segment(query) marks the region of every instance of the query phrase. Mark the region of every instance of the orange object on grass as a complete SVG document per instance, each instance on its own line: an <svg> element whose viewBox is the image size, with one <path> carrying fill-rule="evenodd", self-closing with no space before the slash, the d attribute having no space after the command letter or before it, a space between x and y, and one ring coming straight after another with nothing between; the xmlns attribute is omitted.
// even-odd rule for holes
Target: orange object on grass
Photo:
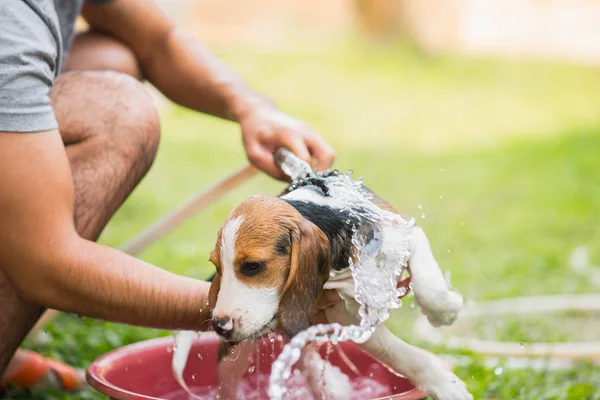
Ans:
<svg viewBox="0 0 600 400"><path fill-rule="evenodd" d="M53 382L48 375L53 373L60 385L59 389L70 391L75 391L81 388L82 384L85 382L83 376L74 368L64 363L44 357L37 353L29 350L19 349L16 355L19 360L19 364L14 370L2 377L2 387L16 386L23 389L30 389L41 383Z"/></svg>

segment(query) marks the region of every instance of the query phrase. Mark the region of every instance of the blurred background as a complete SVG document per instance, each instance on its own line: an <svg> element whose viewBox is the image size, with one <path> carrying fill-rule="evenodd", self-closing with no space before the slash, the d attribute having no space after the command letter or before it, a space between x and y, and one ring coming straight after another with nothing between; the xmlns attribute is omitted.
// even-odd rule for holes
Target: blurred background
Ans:
<svg viewBox="0 0 600 400"><path fill-rule="evenodd" d="M576 246L588 246L591 259L600 262L600 10L599 0L244 0L158 0L161 7L186 30L208 46L259 91L273 98L282 110L311 124L337 150L336 168L364 177L365 184L403 211L414 216L428 233L436 258L452 284L470 302L518 296L570 293L598 293L598 287L568 266L569 255ZM105 230L101 242L118 247L156 219L246 162L237 125L174 106L155 92L162 116L163 136L158 158L149 174ZM600 399L600 368L585 362L573 369L556 371L544 368L534 370L491 367L475 354L472 363L457 370L477 399ZM141 254L142 259L175 272L200 279L208 278L214 270L207 260L220 226L231 209L252 193L277 194L284 186L264 176L257 176ZM168 333L142 329L62 315L46 329L41 345L28 341L27 346L84 367L97 356L118 346ZM517 342L599 340L598 316L573 313L522 319L508 316L479 321L463 333L474 337ZM412 333L411 325L419 314L410 297L388 323L399 336L431 349ZM44 393L35 398L76 398ZM77 398L102 398L90 391Z"/></svg>

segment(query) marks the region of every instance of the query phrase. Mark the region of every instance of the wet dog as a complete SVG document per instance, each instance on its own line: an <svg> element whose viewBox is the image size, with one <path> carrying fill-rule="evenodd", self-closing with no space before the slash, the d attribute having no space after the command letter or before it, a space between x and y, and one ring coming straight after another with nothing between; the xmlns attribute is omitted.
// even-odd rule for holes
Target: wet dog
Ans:
<svg viewBox="0 0 600 400"><path fill-rule="evenodd" d="M249 198L233 210L219 231L216 244L210 258L216 269L209 296L213 327L225 343L234 343L256 338L280 326L288 337L292 337L314 323L315 303L324 289L333 289L339 292L343 300L325 310L328 321L347 325L360 323L359 304L354 298L355 283L348 265L356 250L352 243L352 228L369 229L362 220L328 194L327 180L334 172L299 180L278 197L260 195ZM438 400L472 400L464 383L433 354L408 344L391 333L384 324L380 324L369 340L360 345L361 349L388 367L410 379L417 387ZM411 277L415 300L433 326L453 324L462 306L461 295L449 290L422 228L415 225L410 228L410 254L407 267ZM397 229L383 229L381 245L385 249L401 245L403 238ZM384 210L400 215L390 204L373 194L371 202ZM316 362L311 355L302 362Z"/></svg>

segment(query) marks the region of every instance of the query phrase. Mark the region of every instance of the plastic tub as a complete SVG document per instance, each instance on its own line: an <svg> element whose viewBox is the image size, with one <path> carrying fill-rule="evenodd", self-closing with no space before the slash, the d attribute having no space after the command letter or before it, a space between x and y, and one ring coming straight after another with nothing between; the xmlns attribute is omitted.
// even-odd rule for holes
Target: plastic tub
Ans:
<svg viewBox="0 0 600 400"><path fill-rule="evenodd" d="M91 364L87 371L87 380L92 387L113 399L122 400L155 399L181 400L188 399L188 395L183 391L174 378L171 367L174 339L169 337L140 342L117 349L104 355ZM365 354L353 343L345 342L340 344L346 354L362 374L368 376L389 387L394 395L379 398L390 400L416 400L426 398L425 394L417 389L406 379L392 374L372 358ZM218 386L216 362L218 347L218 338L214 335L201 335L193 344L184 373L184 380L192 390ZM253 362L254 368L250 368L244 379L250 379L251 372L269 373L272 362L281 350L282 344L276 341L272 343L265 339L255 353L259 363ZM333 351L328 358L332 364L340 367L352 380L357 378L343 361L337 351ZM261 385L266 385L269 379L262 379Z"/></svg>

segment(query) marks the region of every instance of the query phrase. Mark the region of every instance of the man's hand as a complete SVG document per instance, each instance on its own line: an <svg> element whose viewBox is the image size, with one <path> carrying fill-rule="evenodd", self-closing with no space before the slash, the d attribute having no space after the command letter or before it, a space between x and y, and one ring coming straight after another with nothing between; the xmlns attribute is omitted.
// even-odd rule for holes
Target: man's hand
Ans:
<svg viewBox="0 0 600 400"><path fill-rule="evenodd" d="M324 290L317 303L316 306L315 324L323 323L325 324L331 322L327 320L324 310L329 307L331 307L341 301L341 297L336 290ZM400 299L404 297L408 294L411 289L411 278L410 276L398 282L397 287L404 289L404 295L399 296Z"/></svg>
<svg viewBox="0 0 600 400"><path fill-rule="evenodd" d="M206 301L209 283L173 274L123 253L80 237L74 227L74 190L71 169L60 133L56 130L42 132L20 133L0 132L0 198L0 269L17 292L27 302L59 310L111 321L164 329L208 329L199 307ZM3 349L0 345L0 357Z"/></svg>
<svg viewBox="0 0 600 400"><path fill-rule="evenodd" d="M275 163L273 153L278 147L285 146L296 155L307 162L318 170L325 170L331 167L335 157L334 151L310 126L283 113L275 108L269 108L250 114L246 117L240 118L243 142L249 161L254 165L276 179L285 180L290 180Z"/></svg>
<svg viewBox="0 0 600 400"><path fill-rule="evenodd" d="M130 46L136 55L146 78L165 95L176 103L189 108L240 123L242 128L243 141L248 158L254 165L274 178L288 180L274 161L273 153L279 146L286 146L295 154L312 165L315 160L319 171L329 168L334 160L334 153L330 146L307 125L286 115L273 106L270 101L248 87L243 80L207 49L174 26L157 6L144 0L119 0L102 5L89 2L85 4L82 14L89 25L97 31L106 32Z"/></svg>
<svg viewBox="0 0 600 400"><path fill-rule="evenodd" d="M339 302L341 298L336 290L330 289L332 290L324 290L319 299L316 306L315 324L324 324L329 323L326 317L325 313L325 309L333 306Z"/></svg>

